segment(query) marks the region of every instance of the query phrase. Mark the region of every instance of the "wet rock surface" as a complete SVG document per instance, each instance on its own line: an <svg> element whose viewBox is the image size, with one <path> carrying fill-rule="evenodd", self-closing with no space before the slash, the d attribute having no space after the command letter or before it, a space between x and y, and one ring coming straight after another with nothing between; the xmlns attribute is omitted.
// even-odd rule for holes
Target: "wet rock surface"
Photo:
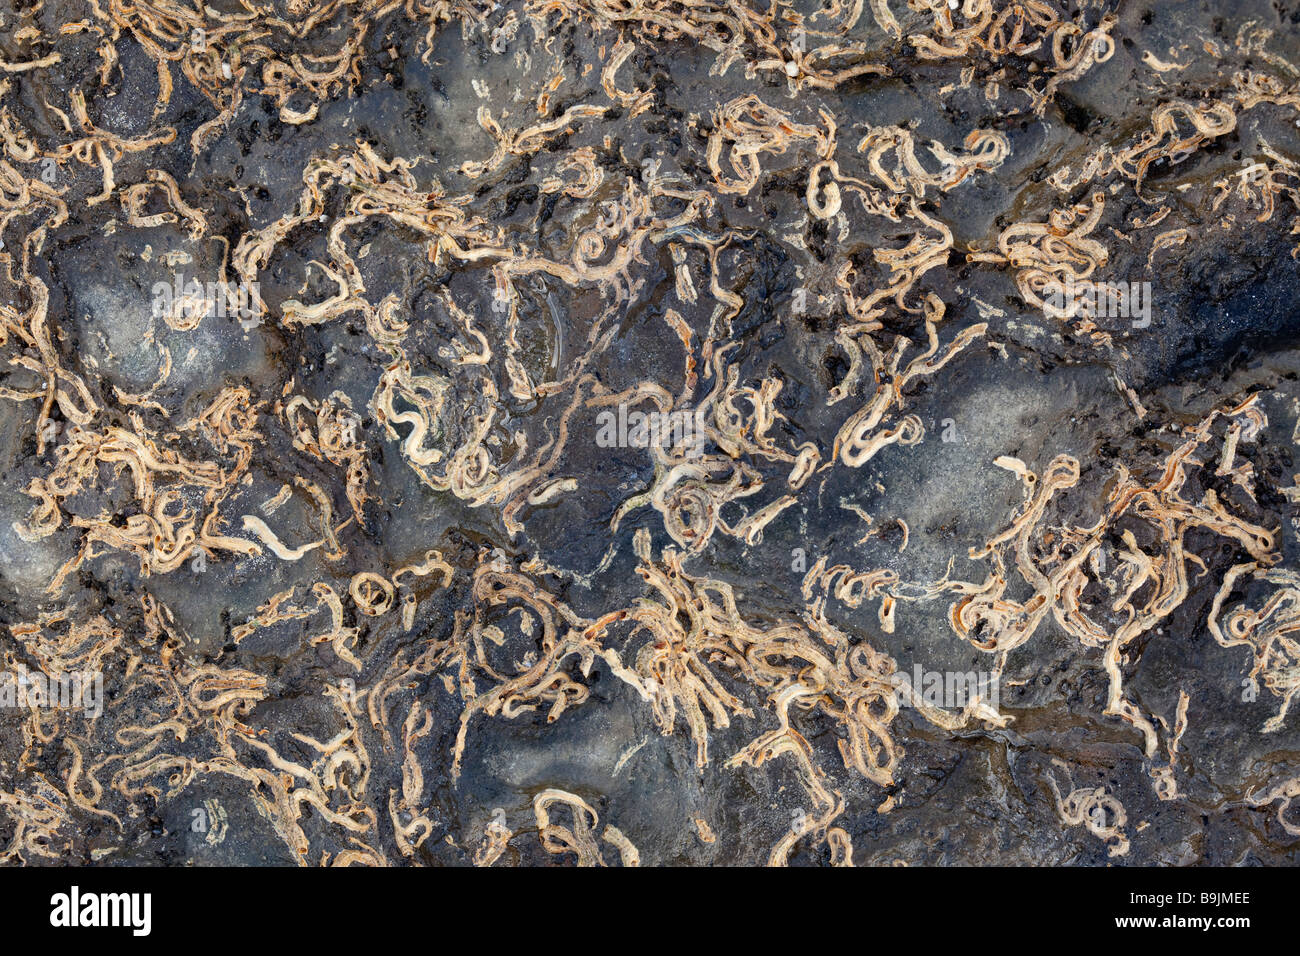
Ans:
<svg viewBox="0 0 1300 956"><path fill-rule="evenodd" d="M868 7L576 2L289 4L275 11L56 3L0 6L0 345L7 361L0 409L0 641L13 688L0 711L0 857L9 863L220 864L1290 864L1297 856L1300 741L1289 698L1300 685L1300 406L1296 239L1300 190L1300 6L1284 3L871 3ZM29 684L54 675L87 675L97 707L48 706Z"/></svg>

